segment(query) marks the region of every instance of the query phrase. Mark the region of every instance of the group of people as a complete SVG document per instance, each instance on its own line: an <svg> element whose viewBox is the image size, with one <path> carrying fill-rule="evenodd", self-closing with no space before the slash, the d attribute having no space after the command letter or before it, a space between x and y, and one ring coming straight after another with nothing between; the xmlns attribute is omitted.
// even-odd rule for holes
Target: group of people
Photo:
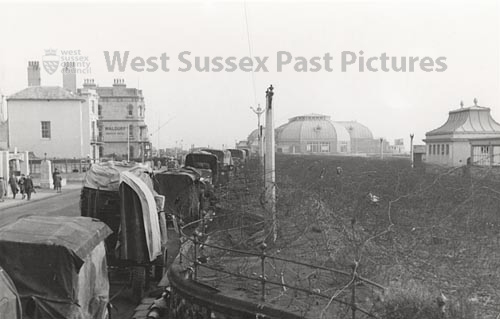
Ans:
<svg viewBox="0 0 500 319"><path fill-rule="evenodd" d="M31 175L27 175L21 174L21 176L17 177L12 173L7 182L3 177L0 177L0 202L3 202L6 195L7 197L8 187L10 187L14 200L19 192L22 196L22 199L30 200L32 193L36 193L32 179ZM53 173L53 182L54 190L59 193L62 191L62 177L60 173L56 167Z"/></svg>
<svg viewBox="0 0 500 319"><path fill-rule="evenodd" d="M31 199L31 195L35 190L31 175L26 175L22 174L18 179L14 174L11 174L8 181L8 187L9 185L13 195L13 199L17 198L16 197L17 193L21 193L23 200L27 197L27 201ZM3 202L5 197L7 196L7 185L2 177L0 177L0 202Z"/></svg>

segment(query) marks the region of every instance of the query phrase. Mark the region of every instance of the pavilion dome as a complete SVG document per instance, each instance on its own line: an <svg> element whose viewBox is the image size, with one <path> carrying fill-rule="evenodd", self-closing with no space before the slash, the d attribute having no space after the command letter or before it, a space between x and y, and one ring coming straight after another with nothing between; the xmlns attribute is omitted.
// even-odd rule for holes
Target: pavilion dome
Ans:
<svg viewBox="0 0 500 319"><path fill-rule="evenodd" d="M362 124L355 121L338 121L334 123L336 123L340 125L345 127L345 129L349 132L351 139L373 139L373 135L370 129Z"/></svg>
<svg viewBox="0 0 500 319"><path fill-rule="evenodd" d="M258 139L258 129L256 129L252 131L247 138L247 142L250 144L255 143L253 142L257 143Z"/></svg>
<svg viewBox="0 0 500 319"><path fill-rule="evenodd" d="M297 116L289 119L289 122L281 126L277 130L277 141L282 142L314 141L335 141L337 138L337 134L334 126L329 116L314 113L312 114Z"/></svg>

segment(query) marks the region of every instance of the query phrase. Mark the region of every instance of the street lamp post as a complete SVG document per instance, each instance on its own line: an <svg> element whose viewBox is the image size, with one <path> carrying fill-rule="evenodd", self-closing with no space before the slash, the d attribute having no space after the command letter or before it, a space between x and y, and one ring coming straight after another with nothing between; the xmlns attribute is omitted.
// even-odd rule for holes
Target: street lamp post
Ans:
<svg viewBox="0 0 500 319"><path fill-rule="evenodd" d="M258 137L258 148L259 156L261 164L263 164L264 158L264 153L261 128L260 119L261 115L267 110L261 108L259 103L257 109L253 108L255 107L250 107L255 114L257 115L258 121L258 127L257 131Z"/></svg>
<svg viewBox="0 0 500 319"><path fill-rule="evenodd" d="M413 141L414 135L412 132L410 135L410 154L411 164L411 168L414 168L414 158Z"/></svg>
<svg viewBox="0 0 500 319"><path fill-rule="evenodd" d="M266 125L265 129L266 133L265 172L265 181L266 201L267 207L271 213L272 219L273 238L274 242L277 240L277 228L276 205L276 196L275 173L275 143L273 111L272 99L274 94L272 85L266 90Z"/></svg>

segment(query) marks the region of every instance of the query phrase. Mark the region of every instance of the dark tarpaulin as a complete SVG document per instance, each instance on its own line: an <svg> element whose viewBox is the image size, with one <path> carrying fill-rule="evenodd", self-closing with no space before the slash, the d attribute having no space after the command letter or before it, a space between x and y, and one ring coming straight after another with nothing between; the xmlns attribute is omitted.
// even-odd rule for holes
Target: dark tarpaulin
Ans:
<svg viewBox="0 0 500 319"><path fill-rule="evenodd" d="M118 239L118 234L120 226L120 195L118 191L119 190L113 191L83 187L80 196L80 207L81 215L87 217L95 218L105 223L113 232L105 241L108 255L116 259L115 250Z"/></svg>
<svg viewBox="0 0 500 319"><path fill-rule="evenodd" d="M154 182L155 190L160 194L165 196L165 212L173 214L187 223L199 219L200 199L199 175L189 170L180 170L178 171L172 171L162 172L154 175Z"/></svg>
<svg viewBox="0 0 500 319"><path fill-rule="evenodd" d="M185 164L186 168L187 167L199 168L204 169L200 164L206 163L210 166L208 167L212 172L212 182L214 185L218 185L219 173L218 160L216 155L206 152L197 152L186 155Z"/></svg>
<svg viewBox="0 0 500 319"><path fill-rule="evenodd" d="M138 263L149 262L148 249L145 234L144 222L142 217L142 213L133 213L136 212L142 212L141 205L141 201L139 197L129 185L122 183L120 186L120 198L121 202L120 207L130 212L120 214L120 225L125 225L119 229L119 241L120 243L118 251L119 256L118 259L133 261Z"/></svg>
<svg viewBox="0 0 500 319"><path fill-rule="evenodd" d="M202 151L206 152L211 153L217 156L219 164L220 167L224 167L230 165L232 165L232 158L231 153L229 150L209 149L203 149Z"/></svg>
<svg viewBox="0 0 500 319"><path fill-rule="evenodd" d="M0 229L0 264L11 277L17 289L25 307L34 308L34 318L98 318L97 313L104 314L109 291L103 240L112 232L104 223L85 217L53 217L31 216L19 220ZM83 291L90 291L89 285L98 290L94 295L84 296ZM80 278L79 274L82 268L94 270L85 272L90 278ZM81 304L89 305L88 309L82 309ZM79 296L85 298L91 300L79 300Z"/></svg>

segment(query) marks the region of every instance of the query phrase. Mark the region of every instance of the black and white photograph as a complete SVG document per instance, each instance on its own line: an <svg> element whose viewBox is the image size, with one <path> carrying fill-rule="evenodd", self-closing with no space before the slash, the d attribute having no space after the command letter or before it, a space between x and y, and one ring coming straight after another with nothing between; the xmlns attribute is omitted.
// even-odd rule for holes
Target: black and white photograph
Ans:
<svg viewBox="0 0 500 319"><path fill-rule="evenodd" d="M0 0L0 319L500 319L500 2L493 0L195 0L18 0Z"/></svg>

